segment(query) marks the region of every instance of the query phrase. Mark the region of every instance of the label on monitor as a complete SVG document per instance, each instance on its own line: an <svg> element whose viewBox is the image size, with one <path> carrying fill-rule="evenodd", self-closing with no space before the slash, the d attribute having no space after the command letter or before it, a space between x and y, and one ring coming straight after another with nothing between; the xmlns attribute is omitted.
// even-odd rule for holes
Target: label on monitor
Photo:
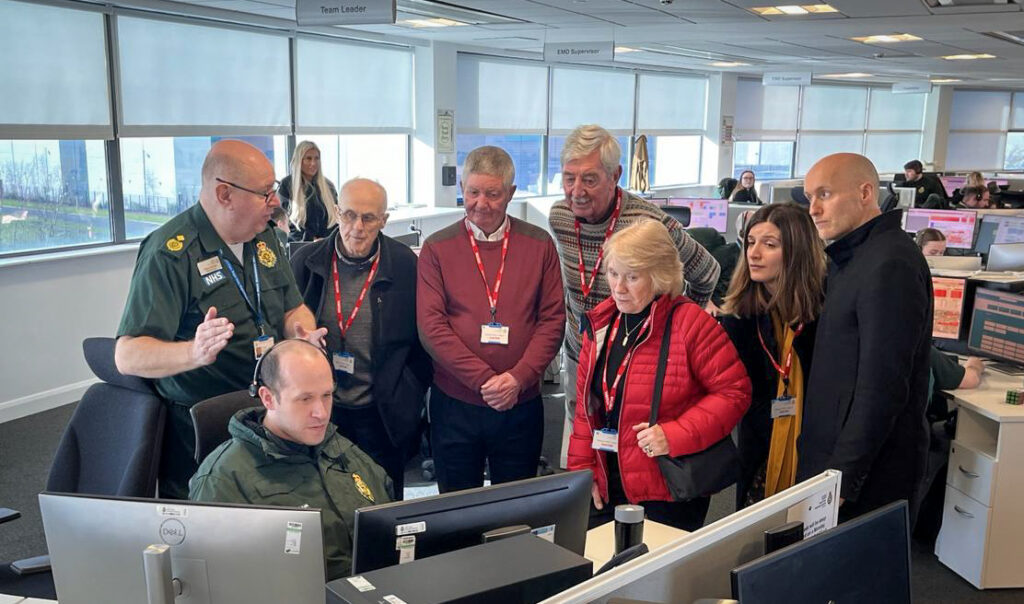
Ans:
<svg viewBox="0 0 1024 604"><path fill-rule="evenodd" d="M187 517L188 513L187 507L182 506L166 505L157 505L157 512L159 516L178 518L183 518Z"/></svg>
<svg viewBox="0 0 1024 604"><path fill-rule="evenodd" d="M348 582L359 591L362 592L371 591L376 589L374 585L373 585L362 576L348 577L347 580Z"/></svg>
<svg viewBox="0 0 1024 604"><path fill-rule="evenodd" d="M556 525L553 524L532 529L531 533L536 536L548 541L554 543Z"/></svg>
<svg viewBox="0 0 1024 604"><path fill-rule="evenodd" d="M389 604L407 604L405 601L398 597L393 595L386 595L381 598Z"/></svg>
<svg viewBox="0 0 1024 604"><path fill-rule="evenodd" d="M411 523L399 525L396 526L396 535L399 536L422 533L426 531L426 523L421 521L422 522Z"/></svg>
<svg viewBox="0 0 1024 604"><path fill-rule="evenodd" d="M286 533L284 551L285 554L299 555L301 551L302 523L300 522L288 521L286 528Z"/></svg>
<svg viewBox="0 0 1024 604"><path fill-rule="evenodd" d="M399 564L403 564L411 562L415 560L415 549L416 537L413 535L407 535L405 536L401 536L396 539L396 548L399 552Z"/></svg>

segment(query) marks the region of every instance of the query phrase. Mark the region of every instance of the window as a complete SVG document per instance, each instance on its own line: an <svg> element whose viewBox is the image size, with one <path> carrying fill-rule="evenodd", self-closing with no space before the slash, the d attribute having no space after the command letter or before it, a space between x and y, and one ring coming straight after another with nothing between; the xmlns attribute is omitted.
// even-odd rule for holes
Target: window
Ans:
<svg viewBox="0 0 1024 604"><path fill-rule="evenodd" d="M511 156L516 168L515 184L517 188L515 198L542 194L541 154L543 149L543 137L539 135L481 135L459 134L457 138L457 181L462 183L462 169L466 156L475 148L486 145L493 145L502 148ZM462 196L461 188L458 194Z"/></svg>
<svg viewBox="0 0 1024 604"><path fill-rule="evenodd" d="M409 204L408 159L408 136L403 134L302 135L297 133L295 141L309 140L317 144L321 152L321 168L325 177L339 188L350 179L360 177L377 181L387 190L389 207ZM279 178L283 178L284 174L279 174Z"/></svg>
<svg viewBox="0 0 1024 604"><path fill-rule="evenodd" d="M1014 94L1007 91L954 90L950 120L951 128L947 141L946 170L991 170L1011 163L1007 129L1018 122L1013 100ZM1011 111L1014 115L1011 122Z"/></svg>
<svg viewBox="0 0 1024 604"><path fill-rule="evenodd" d="M125 222L125 238L130 239L144 237L172 217L198 202L201 185L201 167L207 153L213 143L225 137L207 137L172 137L124 138L120 140L122 188ZM236 136L231 138L245 140L258 148L274 163L276 172L283 161L279 156L285 145L285 136ZM278 179L284 175L277 171Z"/></svg>
<svg viewBox="0 0 1024 604"><path fill-rule="evenodd" d="M546 195L556 195L562 193L561 164L561 152L565 142L566 136L549 136L548 141L547 186ZM624 188L628 186L629 170L631 159L632 150L629 136L616 136L622 152L621 160L622 174L617 184Z"/></svg>
<svg viewBox="0 0 1024 604"><path fill-rule="evenodd" d="M648 138L649 180L651 186L665 186L697 183L700 179L701 155L701 146L703 137L699 135L690 135L686 136L652 136Z"/></svg>
<svg viewBox="0 0 1024 604"><path fill-rule="evenodd" d="M764 180L792 178L793 164L794 141L740 141L735 143L734 150L734 163L733 176L738 179L742 172L749 170L753 171L758 178Z"/></svg>
<svg viewBox="0 0 1024 604"><path fill-rule="evenodd" d="M560 133L568 133L581 124L598 124L614 134L632 133L635 99L635 76L631 72L616 70L605 70L552 67L551 130Z"/></svg>
<svg viewBox="0 0 1024 604"><path fill-rule="evenodd" d="M0 144L0 254L63 246L108 242L112 240L104 143L100 141L66 140L2 140Z"/></svg>
<svg viewBox="0 0 1024 604"><path fill-rule="evenodd" d="M1024 132L1009 132L1006 138L1006 151L1005 155L1004 168L1010 170L1024 170Z"/></svg>

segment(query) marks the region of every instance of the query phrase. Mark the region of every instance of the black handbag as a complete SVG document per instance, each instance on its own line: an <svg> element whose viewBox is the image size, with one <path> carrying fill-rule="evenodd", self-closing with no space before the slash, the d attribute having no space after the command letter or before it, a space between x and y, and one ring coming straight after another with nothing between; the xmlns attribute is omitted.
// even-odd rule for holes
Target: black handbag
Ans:
<svg viewBox="0 0 1024 604"><path fill-rule="evenodd" d="M674 501L684 501L716 493L737 482L739 471L739 460L737 448L728 433L724 438L702 451L688 455L674 457L663 455L655 457ZM654 386L649 424L653 427L657 422L667 364L672 329L672 319L676 307L672 307L669 312L662 341Z"/></svg>

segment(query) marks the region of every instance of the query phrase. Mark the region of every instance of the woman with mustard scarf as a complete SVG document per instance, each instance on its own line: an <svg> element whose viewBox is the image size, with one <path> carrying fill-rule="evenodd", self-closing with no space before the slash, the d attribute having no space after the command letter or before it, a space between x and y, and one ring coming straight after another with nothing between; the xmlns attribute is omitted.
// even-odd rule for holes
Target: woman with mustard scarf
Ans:
<svg viewBox="0 0 1024 604"><path fill-rule="evenodd" d="M745 227L744 246L723 305L722 326L731 338L750 377L753 389L751 405L737 428L741 470L737 490L737 510L795 485L797 463L797 441L800 431L806 379L809 375L816 321L821 311L826 263L823 244L806 209L793 203L767 205L755 213Z"/></svg>

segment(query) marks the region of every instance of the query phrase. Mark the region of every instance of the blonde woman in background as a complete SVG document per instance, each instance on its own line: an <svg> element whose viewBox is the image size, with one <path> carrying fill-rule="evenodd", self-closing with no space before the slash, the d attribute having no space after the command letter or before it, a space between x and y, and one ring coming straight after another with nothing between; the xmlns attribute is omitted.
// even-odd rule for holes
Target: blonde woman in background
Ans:
<svg viewBox="0 0 1024 604"><path fill-rule="evenodd" d="M290 164L290 174L281 181L279 195L283 208L288 212L291 225L290 240L295 241L312 241L323 238L336 222L334 208L337 198L335 185L325 178L321 169L320 151L316 144L311 141L302 141L297 145Z"/></svg>

